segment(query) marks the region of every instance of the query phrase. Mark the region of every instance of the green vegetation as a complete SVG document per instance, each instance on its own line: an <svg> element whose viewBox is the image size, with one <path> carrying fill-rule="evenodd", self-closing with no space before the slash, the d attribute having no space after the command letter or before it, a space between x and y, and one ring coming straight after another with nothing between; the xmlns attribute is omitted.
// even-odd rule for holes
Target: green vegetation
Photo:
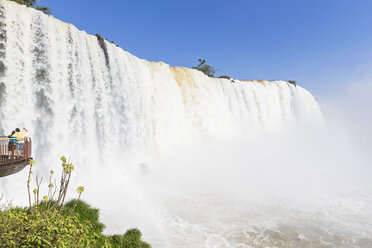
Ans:
<svg viewBox="0 0 372 248"><path fill-rule="evenodd" d="M151 247L148 243L141 241L141 236L142 236L141 232L137 229L130 229L123 235L113 235L109 237L108 238L112 247L121 247L140 248L149 248Z"/></svg>
<svg viewBox="0 0 372 248"><path fill-rule="evenodd" d="M37 6L36 9L43 12L44 14L48 15L52 15L51 9L47 6Z"/></svg>
<svg viewBox="0 0 372 248"><path fill-rule="evenodd" d="M50 8L46 6L39 6L38 4L39 0L10 0L22 5L26 5L27 7L31 7L43 12L44 13L48 15L51 15L52 13Z"/></svg>
<svg viewBox="0 0 372 248"><path fill-rule="evenodd" d="M68 215L72 212L76 213L80 222L84 222L88 221L91 225L90 230L91 234L96 233L102 233L103 230L105 226L103 223L99 222L99 209L93 208L87 203L81 200L77 200L75 199L68 202L63 206L62 211L63 215Z"/></svg>
<svg viewBox="0 0 372 248"><path fill-rule="evenodd" d="M218 78L231 79L231 77L224 75L222 75Z"/></svg>
<svg viewBox="0 0 372 248"><path fill-rule="evenodd" d="M216 73L216 69L214 67L207 64L206 65L206 60L202 59L198 59L199 63L197 66L193 66L192 69L196 69L202 72L210 77L215 77L214 74ZM227 79L230 80L231 83L235 83L235 79L234 81L230 76L224 75L222 75L217 78ZM242 81L253 81L259 83L265 83L265 81L263 80L239 80ZM287 83L297 86L297 82L293 80L288 80Z"/></svg>
<svg viewBox="0 0 372 248"><path fill-rule="evenodd" d="M72 200L62 207L62 211L52 210L45 211L49 202L44 202L34 206L32 211L27 208L11 208L0 210L0 228L1 232L0 241L0 247L105 247L109 248L113 247L134 248L151 248L149 244L141 240L142 233L137 229L130 229L125 234L117 235L104 235L102 232L104 225L98 221L99 217L99 209L95 209L80 200L75 209L71 212L77 200Z"/></svg>
<svg viewBox="0 0 372 248"><path fill-rule="evenodd" d="M57 210L49 211L41 211L42 206L35 206L33 212L23 208L15 208L0 212L0 231L1 229L0 244L1 247L85 247L95 243L95 238L89 235L89 222L80 222L76 215L68 216L61 215Z"/></svg>
<svg viewBox="0 0 372 248"><path fill-rule="evenodd" d="M31 204L31 197L30 186L32 171L35 161L31 161L27 183L27 188L29 195L29 207L22 208L18 207L11 207L10 204L0 204L0 247L105 247L109 248L113 247L134 248L148 248L152 247L141 239L142 233L137 229L130 229L125 234L115 235L104 235L102 232L104 228L104 224L99 221L99 211L80 199L85 187L80 186L77 190L79 197L64 204L64 200L74 167L65 157L61 157L62 165L62 172L59 190L56 186L56 179L52 184L54 171L50 171L48 190L48 196L43 196L41 202L39 198L40 187L43 180L36 177L36 187L33 191L34 195L34 205ZM58 191L58 196L56 200L53 199Z"/></svg>
<svg viewBox="0 0 372 248"><path fill-rule="evenodd" d="M213 67L207 64L204 63L207 61L200 59L199 60L198 59L199 63L197 66L193 66L192 69L194 69L198 70L202 72L210 77L214 77L215 72L216 74L216 69Z"/></svg>

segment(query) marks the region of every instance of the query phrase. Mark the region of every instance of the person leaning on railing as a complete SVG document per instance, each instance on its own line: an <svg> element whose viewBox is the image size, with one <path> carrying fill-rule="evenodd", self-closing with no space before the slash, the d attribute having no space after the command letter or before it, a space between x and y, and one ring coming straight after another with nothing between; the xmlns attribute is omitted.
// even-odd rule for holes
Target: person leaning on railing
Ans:
<svg viewBox="0 0 372 248"><path fill-rule="evenodd" d="M23 131L19 131L21 130L18 128L15 129L16 133L11 136L17 138L16 149L16 155L19 156L23 156L24 148L24 139L28 131L27 129L23 128Z"/></svg>
<svg viewBox="0 0 372 248"><path fill-rule="evenodd" d="M9 139L8 148L8 156L10 159L10 155L11 157L13 150L14 152L16 141L16 139L11 139L12 137L15 133L14 129L11 134L8 136L6 137Z"/></svg>

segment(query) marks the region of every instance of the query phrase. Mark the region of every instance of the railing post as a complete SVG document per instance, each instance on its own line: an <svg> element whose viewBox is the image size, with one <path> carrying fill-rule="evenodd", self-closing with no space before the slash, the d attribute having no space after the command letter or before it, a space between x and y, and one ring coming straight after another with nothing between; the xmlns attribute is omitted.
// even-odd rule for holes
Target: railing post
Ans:
<svg viewBox="0 0 372 248"><path fill-rule="evenodd" d="M0 141L0 146L1 158L0 162L1 160L1 163L4 163L4 160L6 156L5 157L5 152L3 151L4 147L3 145L3 141Z"/></svg>
<svg viewBox="0 0 372 248"><path fill-rule="evenodd" d="M11 163L13 163L16 158L16 153L15 155L16 151L16 142L13 142L12 144L11 151L12 149Z"/></svg>
<svg viewBox="0 0 372 248"><path fill-rule="evenodd" d="M28 156L27 157L28 153L28 138L25 138L24 142L23 153L23 159L27 158Z"/></svg>

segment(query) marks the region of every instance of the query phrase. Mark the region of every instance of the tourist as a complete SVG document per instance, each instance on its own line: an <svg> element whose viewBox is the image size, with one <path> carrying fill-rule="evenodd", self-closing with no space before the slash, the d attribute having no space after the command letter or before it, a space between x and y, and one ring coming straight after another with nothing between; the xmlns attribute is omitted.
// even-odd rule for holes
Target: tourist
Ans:
<svg viewBox="0 0 372 248"><path fill-rule="evenodd" d="M23 156L24 148L24 139L28 131L27 129L23 128L23 131L19 131L21 130L18 128L15 129L16 133L11 137L15 137L17 138L16 149L17 156Z"/></svg>
<svg viewBox="0 0 372 248"><path fill-rule="evenodd" d="M9 139L8 148L8 159L10 159L12 154L13 151L13 157L14 155L14 151L15 147L16 139L11 139L12 137L15 133L14 129L9 136L6 137Z"/></svg>

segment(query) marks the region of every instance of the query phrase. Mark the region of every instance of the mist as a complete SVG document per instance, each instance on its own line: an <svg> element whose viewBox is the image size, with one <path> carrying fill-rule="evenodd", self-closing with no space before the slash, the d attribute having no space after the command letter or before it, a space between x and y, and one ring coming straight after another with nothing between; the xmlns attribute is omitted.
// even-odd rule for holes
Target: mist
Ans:
<svg viewBox="0 0 372 248"><path fill-rule="evenodd" d="M367 94L361 93L372 86L368 83L350 85L338 96L334 96L321 104L324 120L321 124L313 125L303 124L290 126L281 130L253 132L244 137L224 139L206 140L198 145L177 147L171 154L155 157L144 169L140 166L135 178L136 183L148 200L162 213L159 221L170 237L171 243L181 244L185 247L214 247L249 247L259 245L286 247L292 246L311 247L369 247L372 243L372 182L370 178L372 168L370 131L371 117L369 108L371 101Z"/></svg>
<svg viewBox="0 0 372 248"><path fill-rule="evenodd" d="M122 233L129 228L138 227L153 247L266 247L370 247L372 240L372 184L370 178L372 167L370 130L371 118L369 108L371 101L363 89L372 89L370 83L350 85L342 93L320 101L324 120L316 124L300 123L287 126L279 130L253 130L240 137L208 137L197 143L182 142L163 153L157 152L141 161L107 159L103 165L76 166L68 198L75 198L74 188L82 184L86 189L82 198L101 210L101 220L106 226L105 233ZM25 184L19 182L26 178L27 171L23 171L6 182L7 195L19 193L13 204L28 204L19 198L26 199ZM58 164L57 159L52 166L40 165L35 174L40 173Z"/></svg>

